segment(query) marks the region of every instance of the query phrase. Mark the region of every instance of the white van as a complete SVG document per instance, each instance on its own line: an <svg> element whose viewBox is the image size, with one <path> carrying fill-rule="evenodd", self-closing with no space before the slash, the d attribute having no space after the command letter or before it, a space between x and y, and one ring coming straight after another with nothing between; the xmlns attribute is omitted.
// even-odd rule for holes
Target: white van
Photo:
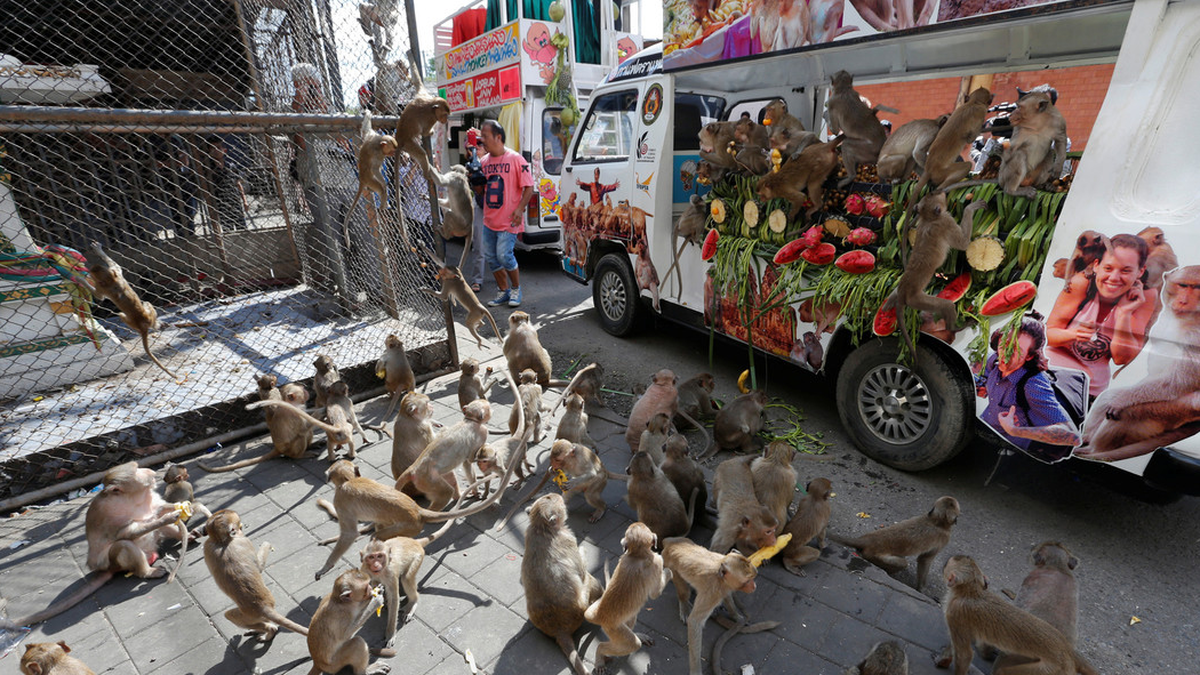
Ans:
<svg viewBox="0 0 1200 675"><path fill-rule="evenodd" d="M1200 1L1129 0L1015 3L1025 8L968 17L950 16L947 3L909 28L884 30L859 18L850 4L824 31L765 51L757 18L732 12L693 21L672 11L665 41L625 61L592 94L589 108L567 154L560 186L564 273L593 287L594 306L606 331L627 335L653 313L742 341L835 379L838 409L849 434L865 454L905 471L930 468L957 454L980 428L1043 462L1100 460L1173 491L1200 495L1200 291L1200 168L1200 138L1191 119L1200 99ZM803 214L774 230L766 221L788 202L757 197L755 176L734 174L705 187L698 180L700 128L713 121L758 118L768 100L781 96L807 129L820 131L831 76L842 69L852 73L856 90L874 103L900 110L879 113L895 122L951 112L960 95L981 85L991 89L996 103L1018 100L1018 89L1044 83L1055 87L1074 151L1059 189L1026 199L979 187L989 202L976 219L973 238L998 237L1004 258L972 268L963 252L952 252L927 292L953 298L966 327L956 331L911 312L909 326L921 325L915 361L882 319L879 309L900 275L897 228L912 182L884 186L859 176L839 194L836 175L829 178L822 207L807 224ZM700 244L683 244L677 271L667 274L678 248L672 229L694 193L703 196L718 240L713 258L704 260ZM808 261L774 263L775 253L815 225L832 248ZM1089 230L1107 245L1077 273L1054 274L1071 263L1077 241ZM968 190L949 193L953 215L961 215ZM818 264L855 250L855 265ZM860 228L871 235L845 239L845 229Z"/></svg>

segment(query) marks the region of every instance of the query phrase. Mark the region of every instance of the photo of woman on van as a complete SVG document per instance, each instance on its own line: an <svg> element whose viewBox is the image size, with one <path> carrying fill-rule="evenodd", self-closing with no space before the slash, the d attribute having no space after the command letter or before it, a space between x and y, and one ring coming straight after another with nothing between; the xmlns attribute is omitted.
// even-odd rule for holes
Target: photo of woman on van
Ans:
<svg viewBox="0 0 1200 675"><path fill-rule="evenodd" d="M1076 273L1058 297L1046 323L1050 364L1084 370L1090 377L1089 395L1094 398L1107 388L1111 377L1111 364L1122 365L1131 362L1145 345L1148 329L1159 308L1158 289L1143 287L1149 248L1143 239L1131 234L1119 234L1112 237L1108 249L1094 265L1091 278L1084 272Z"/></svg>
<svg viewBox="0 0 1200 675"><path fill-rule="evenodd" d="M1031 312L1022 318L1015 342L1007 349L1000 344L1008 329L1002 328L994 331L990 339L991 353L982 372L982 386L977 387L977 395L989 401L981 417L991 428L1014 445L1042 460L1051 462L1065 459L1081 439L1077 425L1058 399L1045 352L1046 328L1039 313ZM1068 394L1080 398L1075 409L1082 410L1084 394L1082 374L1077 376L1078 390Z"/></svg>

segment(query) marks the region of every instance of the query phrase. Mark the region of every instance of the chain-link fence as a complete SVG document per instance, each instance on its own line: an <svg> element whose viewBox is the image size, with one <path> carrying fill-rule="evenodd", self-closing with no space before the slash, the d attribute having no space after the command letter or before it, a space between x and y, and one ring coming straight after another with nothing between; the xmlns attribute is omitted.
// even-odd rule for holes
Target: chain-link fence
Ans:
<svg viewBox="0 0 1200 675"><path fill-rule="evenodd" d="M387 168L387 203L356 199L356 150L361 106L375 109L377 127L388 127L416 90L409 7L397 0L368 3L326 0L0 0L0 293L0 505L39 488L94 473L122 461L209 445L262 422L260 413L242 409L260 374L276 374L280 384L311 378L317 353L332 355L355 394L378 388L372 367L389 332L401 336L419 374L444 369L456 359L442 306L416 289L433 285L433 265L422 266L413 248L441 248L431 229L431 194L421 172L405 160ZM149 335L148 350L175 378L147 358L140 335L121 318L112 303L90 294L85 255L96 241L122 268L131 287L156 310L160 327Z"/></svg>

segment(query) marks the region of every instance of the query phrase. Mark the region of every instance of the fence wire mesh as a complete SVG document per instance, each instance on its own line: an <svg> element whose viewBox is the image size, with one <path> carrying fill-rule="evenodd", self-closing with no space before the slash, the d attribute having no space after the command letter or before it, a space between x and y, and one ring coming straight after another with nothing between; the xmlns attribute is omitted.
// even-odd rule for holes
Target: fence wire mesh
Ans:
<svg viewBox="0 0 1200 675"><path fill-rule="evenodd" d="M418 373L441 370L455 360L441 304L416 289L433 285L434 267L411 249L441 247L431 228L432 195L421 171L405 158L386 168L388 199L354 204L358 181L355 157L362 108L372 108L385 131L417 90L409 17L412 8L397 0L363 3L338 0L0 0L0 171L0 503L45 486L259 423L262 415L242 409L260 374L275 374L280 384L311 379L316 354L331 355L355 394L377 387L373 365L389 332L401 336ZM86 260L93 241L101 244L139 296L156 310L159 326L149 337L148 349L176 378L169 377L146 356L139 334L120 318L114 304L91 293Z"/></svg>

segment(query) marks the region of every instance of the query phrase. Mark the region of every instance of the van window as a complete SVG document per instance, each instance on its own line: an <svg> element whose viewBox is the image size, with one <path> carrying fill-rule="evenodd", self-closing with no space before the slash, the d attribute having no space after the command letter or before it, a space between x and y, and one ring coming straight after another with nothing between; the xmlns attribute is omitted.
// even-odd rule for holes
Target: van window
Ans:
<svg viewBox="0 0 1200 675"><path fill-rule="evenodd" d="M751 119L757 123L761 123L765 115L764 110L766 106L772 99L760 99L762 100L744 101L739 102L732 107L728 119L731 121L738 121L743 113L748 113Z"/></svg>
<svg viewBox="0 0 1200 675"><path fill-rule="evenodd" d="M699 141L698 134L704 125L719 119L723 111L725 103L724 99L715 96L692 94L677 94L675 100L674 151L699 151Z"/></svg>
<svg viewBox="0 0 1200 675"><path fill-rule="evenodd" d="M568 130L564 129L560 118L562 109L549 109L543 111L542 126L542 146L543 168L548 175L560 175L564 157L564 149L570 138Z"/></svg>
<svg viewBox="0 0 1200 675"><path fill-rule="evenodd" d="M636 90L627 90L606 94L597 98L589 112L573 157L574 161L610 161L627 159L630 153L635 128L638 94Z"/></svg>

